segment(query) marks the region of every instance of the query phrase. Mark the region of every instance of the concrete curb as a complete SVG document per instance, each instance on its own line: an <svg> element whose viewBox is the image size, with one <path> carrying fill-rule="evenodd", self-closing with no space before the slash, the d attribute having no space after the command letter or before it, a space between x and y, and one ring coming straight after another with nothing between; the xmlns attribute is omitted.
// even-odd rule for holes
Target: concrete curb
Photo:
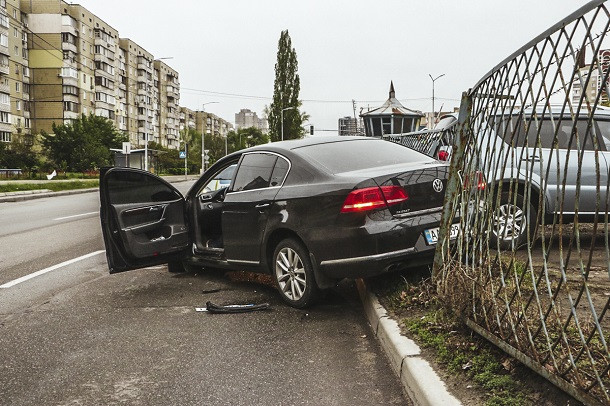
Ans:
<svg viewBox="0 0 610 406"><path fill-rule="evenodd" d="M389 317L386 310L379 302L376 296L369 291L362 279L358 279L356 282L365 313L374 332L390 361L391 367L400 379L405 391L416 405L424 406L445 405L457 406L462 404L459 400L449 393L445 384L436 373L428 362L420 356L421 352L419 347L413 340L401 335L398 323Z"/></svg>
<svg viewBox="0 0 610 406"><path fill-rule="evenodd" d="M52 192L33 193L27 194L17 194L6 196L0 196L0 203L9 202L16 202L43 198L61 196L79 194L94 192L98 192L99 188L89 188L85 189L78 189L62 191Z"/></svg>

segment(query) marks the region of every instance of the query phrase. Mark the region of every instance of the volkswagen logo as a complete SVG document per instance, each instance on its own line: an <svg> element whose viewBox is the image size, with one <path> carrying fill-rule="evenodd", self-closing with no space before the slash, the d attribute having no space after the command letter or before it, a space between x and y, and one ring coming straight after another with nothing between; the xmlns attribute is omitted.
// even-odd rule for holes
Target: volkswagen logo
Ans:
<svg viewBox="0 0 610 406"><path fill-rule="evenodd" d="M438 192L440 193L443 189L443 184L441 180L439 179L435 179L432 184L434 191Z"/></svg>

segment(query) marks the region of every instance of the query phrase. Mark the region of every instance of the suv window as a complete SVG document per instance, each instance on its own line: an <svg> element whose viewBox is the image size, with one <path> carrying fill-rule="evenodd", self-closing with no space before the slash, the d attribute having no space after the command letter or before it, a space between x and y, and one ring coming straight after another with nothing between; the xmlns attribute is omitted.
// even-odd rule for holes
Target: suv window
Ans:
<svg viewBox="0 0 610 406"><path fill-rule="evenodd" d="M503 138L505 142L515 147L524 147L527 138L527 147L536 147L538 131L538 124L540 127L540 144L541 148L554 148L555 131L553 127L553 122L549 119L544 119L536 123L533 119L530 123L526 133L525 124L520 117L513 116L499 121L495 126L496 133ZM578 119L576 125L576 129L570 150L596 150L595 145L593 141L593 137L596 133L598 137L598 150L602 151L606 151L606 145L610 143L604 137L610 135L610 122L594 121L595 126L587 132L588 123L588 119ZM554 124L557 128L557 147L560 149L568 149L573 129L573 122L570 118L559 121L557 117ZM578 135L578 147L576 144L576 132Z"/></svg>
<svg viewBox="0 0 610 406"><path fill-rule="evenodd" d="M234 184L232 188L233 191L244 191L269 187L271 177L276 160L279 158L275 155L264 153L253 153L244 155L238 169Z"/></svg>

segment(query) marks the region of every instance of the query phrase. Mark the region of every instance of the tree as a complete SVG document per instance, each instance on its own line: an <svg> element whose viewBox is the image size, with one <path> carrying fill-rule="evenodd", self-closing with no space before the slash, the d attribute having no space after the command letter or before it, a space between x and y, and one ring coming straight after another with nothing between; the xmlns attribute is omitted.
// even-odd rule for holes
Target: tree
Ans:
<svg viewBox="0 0 610 406"><path fill-rule="evenodd" d="M42 145L49 157L57 166L62 167L70 171L76 171L80 172L113 164L113 155L109 148L120 148L122 142L127 141L127 137L118 131L111 120L91 114L87 117L83 114L80 118L68 124L52 124L53 134L42 132Z"/></svg>
<svg viewBox="0 0 610 406"><path fill-rule="evenodd" d="M37 167L40 163L36 153L33 151L33 137L30 135L13 134L11 143L9 144L0 143L0 167L7 168L16 168L31 171L33 167Z"/></svg>
<svg viewBox="0 0 610 406"><path fill-rule="evenodd" d="M201 166L201 135L202 134L191 128L187 129L185 128L180 132L181 138L181 150L184 150L184 141L186 140L188 147L187 153L188 167L188 173L199 173Z"/></svg>
<svg viewBox="0 0 610 406"><path fill-rule="evenodd" d="M246 148L248 148L257 145L269 143L269 135L263 134L260 129L253 127L248 128L242 128L237 131L230 131L227 136L228 138L228 149L230 153Z"/></svg>
<svg viewBox="0 0 610 406"><path fill-rule="evenodd" d="M308 119L308 114L300 112L301 102L299 99L300 85L300 79L298 73L298 65L296 52L291 43L291 39L287 30L281 32L281 33L278 44L277 61L275 65L275 75L273 101L266 110L270 133L272 141L277 141L281 139L282 127L282 110L283 112L283 139L295 139L302 138L305 132L301 124Z"/></svg>

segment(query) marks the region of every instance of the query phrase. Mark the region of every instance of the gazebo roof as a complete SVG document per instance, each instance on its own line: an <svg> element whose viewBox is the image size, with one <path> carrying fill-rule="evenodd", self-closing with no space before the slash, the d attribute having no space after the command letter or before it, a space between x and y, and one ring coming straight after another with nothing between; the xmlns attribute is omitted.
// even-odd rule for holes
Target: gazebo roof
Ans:
<svg viewBox="0 0 610 406"><path fill-rule="evenodd" d="M360 114L361 117L380 116L398 116L419 117L423 117L424 115L421 111L408 109L401 104L395 96L395 92L393 82L391 82L389 94L389 98L382 106L364 113Z"/></svg>

